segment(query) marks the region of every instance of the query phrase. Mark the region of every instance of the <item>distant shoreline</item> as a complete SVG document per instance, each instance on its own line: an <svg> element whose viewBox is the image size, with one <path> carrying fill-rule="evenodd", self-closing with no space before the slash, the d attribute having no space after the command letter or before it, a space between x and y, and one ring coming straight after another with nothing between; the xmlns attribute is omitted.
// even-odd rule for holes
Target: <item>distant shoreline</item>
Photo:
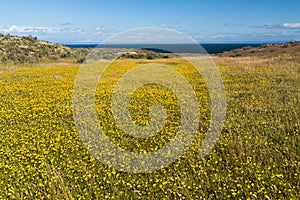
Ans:
<svg viewBox="0 0 300 200"><path fill-rule="evenodd" d="M107 44L98 46L98 44L63 44L66 46L72 48L121 48L148 49L154 49L173 50L172 52L181 53L198 53L199 51L199 45L191 44ZM209 54L213 54L224 53L225 51L229 51L245 47L258 47L267 43L214 43L207 44L209 43L205 44L200 44L206 51Z"/></svg>

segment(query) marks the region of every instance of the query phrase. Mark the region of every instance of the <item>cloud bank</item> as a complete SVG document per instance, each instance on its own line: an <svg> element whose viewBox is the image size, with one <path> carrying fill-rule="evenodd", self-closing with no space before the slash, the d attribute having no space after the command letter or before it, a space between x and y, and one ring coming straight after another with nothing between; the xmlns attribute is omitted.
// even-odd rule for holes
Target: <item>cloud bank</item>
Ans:
<svg viewBox="0 0 300 200"><path fill-rule="evenodd" d="M192 32L186 29L178 30L178 27L167 26L167 27L184 33L196 40L202 43L235 42L258 42L279 41L300 40L300 23L296 22L294 23L287 22L280 24L270 24L251 26L249 26L247 31L247 25L243 24L224 24L224 26L231 27L244 27L245 31L236 32L233 30L226 30L229 32L213 32L211 33L199 30L195 30ZM16 35L22 36L27 35L31 35L36 36L40 39L60 43L99 43L115 34L127 30L120 30L110 29L101 25L87 30L79 28L73 27L71 23L67 22L58 24L58 27L36 26L15 25L7 26L0 26L0 33ZM162 33L156 33L158 34L149 36L149 38L165 37ZM133 38L134 41L139 38Z"/></svg>
<svg viewBox="0 0 300 200"><path fill-rule="evenodd" d="M273 29L300 29L300 23L290 23L286 22L282 24L275 24L269 23L264 25L260 25L250 26L253 28L258 28Z"/></svg>
<svg viewBox="0 0 300 200"><path fill-rule="evenodd" d="M288 28L293 28L300 29L300 23L285 23L284 22L283 27Z"/></svg>

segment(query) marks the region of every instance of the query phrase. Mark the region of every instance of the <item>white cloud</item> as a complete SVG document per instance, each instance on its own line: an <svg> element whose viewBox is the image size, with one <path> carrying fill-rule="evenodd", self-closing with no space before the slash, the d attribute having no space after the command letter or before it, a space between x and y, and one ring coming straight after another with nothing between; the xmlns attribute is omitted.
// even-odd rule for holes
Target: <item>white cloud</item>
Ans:
<svg viewBox="0 0 300 200"><path fill-rule="evenodd" d="M59 25L64 26L68 26L72 24L73 23L67 22L61 22L63 23L59 23Z"/></svg>
<svg viewBox="0 0 300 200"><path fill-rule="evenodd" d="M147 28L140 28L129 31L125 31L120 33L115 34L114 37L110 37L103 41L106 44L194 44L194 41L193 41L185 35L172 30L171 29L157 28L145 27Z"/></svg>
<svg viewBox="0 0 300 200"><path fill-rule="evenodd" d="M56 28L46 27L39 27L27 26L23 26L11 25L13 26L5 27L0 27L0 31L6 33L16 33L20 34L25 33L29 34L44 33L58 33L60 30Z"/></svg>
<svg viewBox="0 0 300 200"><path fill-rule="evenodd" d="M288 28L300 28L300 23L285 23L284 22L283 27Z"/></svg>
<svg viewBox="0 0 300 200"><path fill-rule="evenodd" d="M40 35L48 35L75 34L79 34L81 35L86 33L85 31L79 28L72 28L74 29L68 28L62 28L44 27L25 26L21 26L14 25L7 27L0 26L0 32L14 34L18 35L21 34L21 35L25 34Z"/></svg>
<svg viewBox="0 0 300 200"><path fill-rule="evenodd" d="M159 26L162 28L166 28L171 27L165 23L163 23Z"/></svg>
<svg viewBox="0 0 300 200"><path fill-rule="evenodd" d="M225 23L224 26L235 27L240 27L245 25L240 23L238 24Z"/></svg>
<svg viewBox="0 0 300 200"><path fill-rule="evenodd" d="M91 37L90 33L83 30L84 29L76 28L71 28L67 26L66 26L59 28L55 27L33 26L26 26L13 25L9 26L0 26L0 33L16 35L22 36L27 35L32 35L38 37L39 39L57 42L72 42L81 40L87 38L91 38Z"/></svg>
<svg viewBox="0 0 300 200"><path fill-rule="evenodd" d="M300 23L286 23L288 22L281 24L274 24L270 23L262 25L259 25L251 26L249 27L256 28L272 29L300 29Z"/></svg>
<svg viewBox="0 0 300 200"><path fill-rule="evenodd" d="M75 28L77 29L61 29L60 32L63 33L70 33L79 34L83 35L87 33L83 30L79 28Z"/></svg>
<svg viewBox="0 0 300 200"><path fill-rule="evenodd" d="M106 32L106 28L103 26L99 26L101 27L95 27L95 31L92 33L95 35L102 35Z"/></svg>
<svg viewBox="0 0 300 200"><path fill-rule="evenodd" d="M100 27L95 27L95 30L100 31L106 30L105 29L105 27L103 26L98 26Z"/></svg>

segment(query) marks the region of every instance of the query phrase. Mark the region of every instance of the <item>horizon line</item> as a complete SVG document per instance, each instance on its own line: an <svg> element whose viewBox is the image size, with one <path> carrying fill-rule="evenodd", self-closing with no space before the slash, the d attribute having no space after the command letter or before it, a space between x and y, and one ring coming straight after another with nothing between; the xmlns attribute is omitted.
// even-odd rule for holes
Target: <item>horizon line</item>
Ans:
<svg viewBox="0 0 300 200"><path fill-rule="evenodd" d="M68 45L146 45L144 44L149 45L194 45L190 43L149 43L111 43L91 42L58 42L59 44ZM207 42L199 42L194 44L200 44L200 45L205 44L271 44L282 43L296 41L298 40L276 40L272 41L225 41ZM49 42L51 42L50 40Z"/></svg>

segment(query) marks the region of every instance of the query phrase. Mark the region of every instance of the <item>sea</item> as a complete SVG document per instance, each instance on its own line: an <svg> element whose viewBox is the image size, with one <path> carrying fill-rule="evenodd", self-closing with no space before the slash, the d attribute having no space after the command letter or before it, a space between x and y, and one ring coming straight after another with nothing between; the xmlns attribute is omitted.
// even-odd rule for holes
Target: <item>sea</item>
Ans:
<svg viewBox="0 0 300 200"><path fill-rule="evenodd" d="M142 49L149 50L162 53L199 53L199 52L203 53L203 49L209 54L214 54L223 53L223 52L241 48L246 47L257 47L263 44L264 43L230 43L226 44L222 43L218 43L214 44L199 44L201 45L195 44L104 44L100 45L96 44L64 44L65 46L73 48L125 48Z"/></svg>

